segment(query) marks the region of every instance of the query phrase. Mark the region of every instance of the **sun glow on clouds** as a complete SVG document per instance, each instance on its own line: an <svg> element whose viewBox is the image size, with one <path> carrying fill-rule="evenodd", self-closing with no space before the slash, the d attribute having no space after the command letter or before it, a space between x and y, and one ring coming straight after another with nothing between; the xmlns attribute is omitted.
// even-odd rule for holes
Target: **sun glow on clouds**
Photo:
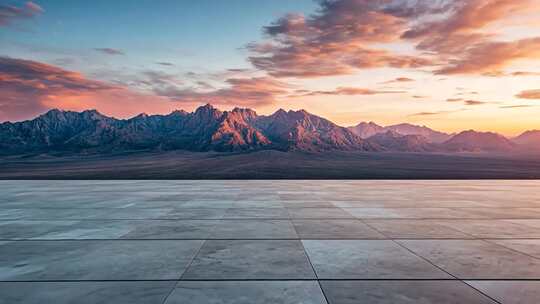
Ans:
<svg viewBox="0 0 540 304"><path fill-rule="evenodd" d="M155 58L141 68L110 73L106 78L84 76L90 74L65 69L41 62L7 57L0 57L0 92L4 97L0 104L0 120L29 118L51 107L79 110L94 108L116 117L126 117L140 113L165 113L177 108L193 109L196 105L210 102L224 108L239 106L252 107L263 113L270 113L278 107L307 110L330 118L343 125L355 124L362 120L373 120L382 124L407 122L423 123L448 131L472 128L515 134L526 129L538 128L538 81L540 73L540 3L536 0L415 0L321 0L314 12L284 14L262 28L263 36L257 37L241 51L246 54L246 65L219 72L210 72L203 69L184 73L179 65L164 58ZM20 6L0 6L0 26L7 27L47 13L47 8L30 1ZM130 60L130 50L121 46L116 48L97 45L89 50L103 62Z"/></svg>

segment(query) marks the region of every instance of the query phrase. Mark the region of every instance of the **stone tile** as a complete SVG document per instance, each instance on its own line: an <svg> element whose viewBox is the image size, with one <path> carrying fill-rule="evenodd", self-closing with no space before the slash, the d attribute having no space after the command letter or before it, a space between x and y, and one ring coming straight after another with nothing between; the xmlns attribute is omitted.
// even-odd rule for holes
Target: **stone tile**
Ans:
<svg viewBox="0 0 540 304"><path fill-rule="evenodd" d="M78 221L36 221L14 220L8 221L0 221L0 239L9 240L20 240L36 238L58 230L70 229L74 225L78 223Z"/></svg>
<svg viewBox="0 0 540 304"><path fill-rule="evenodd" d="M504 221L513 223L529 227L534 228L540 229L540 220L536 219L514 219L512 220L504 220Z"/></svg>
<svg viewBox="0 0 540 304"><path fill-rule="evenodd" d="M18 221L0 221L0 239L23 240L31 239L36 240L88 239L118 239L130 232L134 228L130 221L103 221L99 220L93 221L66 221L62 220L54 221L29 221L22 220Z"/></svg>
<svg viewBox="0 0 540 304"><path fill-rule="evenodd" d="M403 240L399 242L417 254L427 259L436 265L453 275L461 279L540 279L540 260L528 256L503 247L480 240Z"/></svg>
<svg viewBox="0 0 540 304"><path fill-rule="evenodd" d="M174 241L140 241L114 240L112 241L20 241L6 242L0 245L0 280L11 280L15 281L24 280L146 280L171 279L178 279L203 242L194 240Z"/></svg>
<svg viewBox="0 0 540 304"><path fill-rule="evenodd" d="M224 279L313 279L315 276L300 241L276 240L255 241L251 240L207 240L182 278L186 280L197 279L205 279L209 280Z"/></svg>
<svg viewBox="0 0 540 304"><path fill-rule="evenodd" d="M117 219L122 220L145 219L158 219L171 212L171 208L25 208L16 210L16 219L31 220L94 220ZM0 218L1 219L10 219L8 214L7 218Z"/></svg>
<svg viewBox="0 0 540 304"><path fill-rule="evenodd" d="M420 220L398 219L393 220L365 220L365 223L374 228L388 238L397 239L414 239L418 238L420 239L424 238L428 239L432 238L453 239L464 239L473 238L471 236L452 228L451 221L429 220Z"/></svg>
<svg viewBox="0 0 540 304"><path fill-rule="evenodd" d="M203 281L184 281L178 283L178 285L168 298L165 304L201 303L226 304L273 304L277 303L284 304L326 304L326 301L317 281Z"/></svg>
<svg viewBox="0 0 540 304"><path fill-rule="evenodd" d="M260 219L258 218L267 219L288 219L289 217L288 213L286 208L234 208L230 209L227 209L227 211L223 218L226 219Z"/></svg>
<svg viewBox="0 0 540 304"><path fill-rule="evenodd" d="M441 200L443 197L437 197L433 199L425 200L418 200L412 199L400 200L386 196L377 199L358 201L333 201L331 202L334 206L344 208L431 208L435 207L440 208L459 208L478 207L482 207L482 205L470 200Z"/></svg>
<svg viewBox="0 0 540 304"><path fill-rule="evenodd" d="M175 286L176 282L162 282L142 281L140 282L0 282L0 304L41 304L45 303L66 304L85 304L108 303L157 304L161 304L166 298L169 293Z"/></svg>
<svg viewBox="0 0 540 304"><path fill-rule="evenodd" d="M298 237L293 225L290 220L221 220L216 226L209 238L214 239L297 239Z"/></svg>
<svg viewBox="0 0 540 304"><path fill-rule="evenodd" d="M342 208L347 212L357 218L364 219L375 219L373 218L382 219L443 219L466 218L475 217L462 210L447 208Z"/></svg>
<svg viewBox="0 0 540 304"><path fill-rule="evenodd" d="M328 300L328 304L393 304L397 303L402 304L418 304L422 303L429 304L459 304L463 303L472 304L494 304L496 303L472 288L460 281L321 281L321 285Z"/></svg>
<svg viewBox="0 0 540 304"><path fill-rule="evenodd" d="M521 252L525 254L533 256L540 259L540 240L532 240L514 239L512 240L489 240L489 242L495 243L502 246Z"/></svg>
<svg viewBox="0 0 540 304"><path fill-rule="evenodd" d="M204 208L213 209L226 209L234 207L234 201L223 198L221 199L205 199L197 195L197 199L195 199L180 203L176 205L175 204L175 208L199 209L206 209ZM221 191L216 191L214 192L218 193Z"/></svg>
<svg viewBox="0 0 540 304"><path fill-rule="evenodd" d="M121 237L124 239L207 239L220 221L212 220L145 220L143 221L134 221L130 223L133 226L133 230Z"/></svg>
<svg viewBox="0 0 540 304"><path fill-rule="evenodd" d="M471 216L476 216L480 218L499 219L540 219L540 208L501 208L486 207L482 208L470 208L456 209L461 210L471 214Z"/></svg>
<svg viewBox="0 0 540 304"><path fill-rule="evenodd" d="M173 208L168 212L158 218L163 219L221 219L225 215L226 209L222 208Z"/></svg>
<svg viewBox="0 0 540 304"><path fill-rule="evenodd" d="M450 222L452 228L463 232L478 238L540 238L540 228L531 227L513 222L514 221L498 220L458 220Z"/></svg>
<svg viewBox="0 0 540 304"><path fill-rule="evenodd" d="M334 220L318 219L313 219L311 220L293 220L293 223L298 234L302 239L380 239L385 238L383 235L358 220L352 219L338 219Z"/></svg>
<svg viewBox="0 0 540 304"><path fill-rule="evenodd" d="M448 278L450 276L392 241L384 240L302 240L304 246L319 279L437 279Z"/></svg>
<svg viewBox="0 0 540 304"><path fill-rule="evenodd" d="M271 200L272 201L264 200L247 200L243 201L235 201L231 204L231 208L282 208L284 207L281 201Z"/></svg>
<svg viewBox="0 0 540 304"><path fill-rule="evenodd" d="M38 240L72 240L95 239L204 239L208 238L218 221L206 220L136 220L132 221L126 220L83 220L81 221L0 221L0 239L19 240L29 239Z"/></svg>
<svg viewBox="0 0 540 304"><path fill-rule="evenodd" d="M287 208L334 208L337 207L333 204L329 202L325 201L285 201L281 203L283 204L283 206Z"/></svg>
<svg viewBox="0 0 540 304"><path fill-rule="evenodd" d="M309 218L317 219L321 218L322 219L348 218L353 218L351 215L340 208L289 208L288 210L290 218L297 219L311 219Z"/></svg>
<svg viewBox="0 0 540 304"><path fill-rule="evenodd" d="M466 281L466 283L470 285L503 304L528 304L537 303L540 298L540 281L501 281Z"/></svg>
<svg viewBox="0 0 540 304"><path fill-rule="evenodd" d="M23 219L25 215L25 213L23 209L11 208L5 208L5 206L1 205L0 212L0 220L16 220Z"/></svg>

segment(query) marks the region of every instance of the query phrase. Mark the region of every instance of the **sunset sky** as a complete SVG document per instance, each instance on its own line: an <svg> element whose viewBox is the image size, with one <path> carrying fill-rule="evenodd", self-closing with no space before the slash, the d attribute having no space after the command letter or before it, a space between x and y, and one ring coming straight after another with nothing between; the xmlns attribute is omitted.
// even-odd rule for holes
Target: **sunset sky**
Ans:
<svg viewBox="0 0 540 304"><path fill-rule="evenodd" d="M218 108L251 107L261 114L269 114L278 109L304 109L345 126L368 120L383 125L405 122L424 125L443 131L452 132L466 129L489 130L512 136L530 129L540 129L540 0L294 0L102 1L55 0L35 2L0 0L0 121L29 119L52 108L71 110L95 109L107 115L124 118L141 113L168 113L175 109L192 110L202 104L211 103Z"/></svg>

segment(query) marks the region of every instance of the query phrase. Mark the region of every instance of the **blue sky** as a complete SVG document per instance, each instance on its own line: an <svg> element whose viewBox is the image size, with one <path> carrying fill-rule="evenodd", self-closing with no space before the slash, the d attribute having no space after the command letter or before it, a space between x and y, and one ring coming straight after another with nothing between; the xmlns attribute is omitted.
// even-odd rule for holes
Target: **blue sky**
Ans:
<svg viewBox="0 0 540 304"><path fill-rule="evenodd" d="M90 57L95 57L94 48L112 48L124 51L127 56L119 56L108 62L116 66L133 65L152 65L157 61L172 62L188 69L196 68L214 70L233 68L249 67L243 47L248 43L259 40L262 35L262 27L288 12L309 12L315 10L316 4L309 0L282 1L274 0L249 1L243 0L217 1L208 0L190 1L174 1L170 0L156 1L143 0L137 1L106 1L102 0L86 1L49 0L37 2L46 12L29 22L20 23L13 27L2 29L0 46L4 51L4 55L41 59L54 63L56 59L79 57L83 54ZM84 60L72 64L73 68L84 70L91 69ZM2 1L20 6L26 1Z"/></svg>
<svg viewBox="0 0 540 304"><path fill-rule="evenodd" d="M385 125L406 122L425 125L450 132L471 128L515 135L526 129L537 129L540 112L540 5L538 0L415 0L201 0L197 1L57 0L0 0L0 96L0 121L28 119L51 108L78 110L93 108L112 116L127 117L141 113L166 113L175 109L191 110L209 101L219 108L250 107L265 115L279 109L305 109L342 125L354 125L361 121L373 121Z"/></svg>

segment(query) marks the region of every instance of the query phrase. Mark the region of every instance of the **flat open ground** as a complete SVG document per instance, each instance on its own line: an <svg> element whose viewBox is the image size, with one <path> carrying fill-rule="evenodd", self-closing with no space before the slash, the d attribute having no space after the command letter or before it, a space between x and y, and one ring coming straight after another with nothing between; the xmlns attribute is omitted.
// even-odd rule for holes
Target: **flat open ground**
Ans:
<svg viewBox="0 0 540 304"><path fill-rule="evenodd" d="M540 181L180 181L148 181L1 181L0 187L0 303L145 303L236 303L346 304L353 303L469 303L540 303Z"/></svg>
<svg viewBox="0 0 540 304"><path fill-rule="evenodd" d="M141 152L95 155L48 155L0 156L0 179L192 179L540 179L540 155L500 155L481 153L438 154L434 153L389 153L343 152L310 153L296 152L262 151L246 153L231 153L171 151L167 152Z"/></svg>

